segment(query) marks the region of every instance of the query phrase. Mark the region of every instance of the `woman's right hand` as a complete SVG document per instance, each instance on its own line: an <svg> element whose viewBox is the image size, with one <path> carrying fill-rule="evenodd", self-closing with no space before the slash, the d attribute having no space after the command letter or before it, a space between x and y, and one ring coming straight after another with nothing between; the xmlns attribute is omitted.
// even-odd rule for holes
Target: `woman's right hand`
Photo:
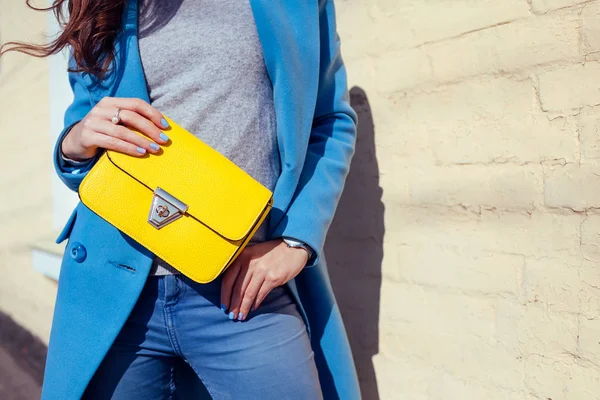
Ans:
<svg viewBox="0 0 600 400"><path fill-rule="evenodd" d="M99 147L135 156L142 156L148 152L155 154L161 151L157 143L163 144L168 142L168 137L160 130L168 128L168 123L159 111L143 100L134 98L121 98L105 97L86 115L84 119L77 123L63 139L61 149L65 156L74 160L85 160L95 156ZM113 124L112 119L120 108L119 116L121 120L121 124ZM146 137L133 132L129 128L143 133Z"/></svg>

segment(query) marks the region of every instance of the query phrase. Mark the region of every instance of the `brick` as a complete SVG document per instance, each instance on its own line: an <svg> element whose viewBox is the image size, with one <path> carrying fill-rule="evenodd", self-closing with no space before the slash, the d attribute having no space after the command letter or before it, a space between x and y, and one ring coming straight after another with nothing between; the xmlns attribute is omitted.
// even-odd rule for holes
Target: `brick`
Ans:
<svg viewBox="0 0 600 400"><path fill-rule="evenodd" d="M576 16L559 14L520 20L462 36L452 41L433 44L423 48L431 59L435 81L455 81L467 77L491 73L517 71L532 67L563 60L580 60L579 45L579 30L580 22Z"/></svg>
<svg viewBox="0 0 600 400"><path fill-rule="evenodd" d="M592 261L584 260L580 268L580 276L582 283L582 288L578 295L580 302L581 310L580 308L581 316L589 319L600 319L600 268L597 261ZM587 258L589 255L583 254Z"/></svg>
<svg viewBox="0 0 600 400"><path fill-rule="evenodd" d="M535 212L528 214L489 211L483 210L477 218L472 213L455 211L444 208L438 210L434 208L399 208L394 208L393 217L386 212L385 225L387 239L406 246L421 246L428 245L474 252L507 253L535 257L552 257L567 260L578 260L580 256L580 245L579 232L582 219L579 215L560 215Z"/></svg>
<svg viewBox="0 0 600 400"><path fill-rule="evenodd" d="M600 262L600 216L592 215L584 219L581 225L581 251L585 260L593 262Z"/></svg>
<svg viewBox="0 0 600 400"><path fill-rule="evenodd" d="M600 318L589 319L585 317L580 317L579 342L580 356L589 361L598 365L600 364Z"/></svg>
<svg viewBox="0 0 600 400"><path fill-rule="evenodd" d="M489 385L484 382L466 378L457 373L438 368L419 358L407 357L398 357L392 358L379 354L374 357L373 361L380 384L379 398L383 399L412 400L445 400L468 399L505 400L521 400L525 399L526 394L517 390L507 390L500 387Z"/></svg>
<svg viewBox="0 0 600 400"><path fill-rule="evenodd" d="M549 11L578 5L588 3L594 0L530 0L531 4L532 11L539 13L545 13Z"/></svg>
<svg viewBox="0 0 600 400"><path fill-rule="evenodd" d="M526 362L526 382L527 386L536 399L569 400L596 400L600 399L600 376L597 369L587 364L580 364L570 355L566 354L558 356L548 357L545 355L541 354L528 356Z"/></svg>
<svg viewBox="0 0 600 400"><path fill-rule="evenodd" d="M578 158L578 132L576 120L550 120L535 100L535 90L531 81L505 78L489 80L473 80L454 85L445 86L428 93L400 95L393 97L395 112L384 110L384 129L386 133L385 143L390 151L399 152L413 163L422 163L421 159L432 157L435 164L501 163L506 162L520 164L547 160L562 159L568 162ZM387 120L395 120L394 129L395 135L388 135L389 126Z"/></svg>
<svg viewBox="0 0 600 400"><path fill-rule="evenodd" d="M588 54L600 51L600 4L596 3L592 3L585 6L581 12L582 22L582 32L583 48L584 52Z"/></svg>
<svg viewBox="0 0 600 400"><path fill-rule="evenodd" d="M434 80L433 72L429 56L423 48L413 48L405 50L397 50L387 52L380 56L373 59L378 91L384 93L392 93L416 87L427 82Z"/></svg>
<svg viewBox="0 0 600 400"><path fill-rule="evenodd" d="M544 197L546 205L552 207L563 207L572 209L578 211L583 211L592 207L600 207L600 197L597 189L600 184L600 165L584 164L579 165L575 164L570 164L563 166L555 166L545 169L545 174Z"/></svg>
<svg viewBox="0 0 600 400"><path fill-rule="evenodd" d="M427 366L417 360L411 360L398 356L391 357L386 355L378 354L373 357L373 364L377 376L379 391L378 398L383 399L398 400L402 400L407 398L419 400L427 400L430 398L427 393L430 385L430 378L438 372L430 366ZM402 384L398 384L398 378L402 376ZM420 366L415 368L415 364Z"/></svg>
<svg viewBox="0 0 600 400"><path fill-rule="evenodd" d="M391 93L410 89L425 84L433 85L437 82L456 82L467 78L485 74L495 74L516 71L524 71L529 68L559 61L583 61L579 51L580 29L580 21L578 17L569 15L553 15L520 20L466 33L450 40L425 44L419 47L403 49L390 49L376 56L372 56L379 83L378 87L381 92Z"/></svg>
<svg viewBox="0 0 600 400"><path fill-rule="evenodd" d="M558 356L566 352L574 354L577 350L578 319L577 315L560 312L554 312L549 310L542 304L531 303L523 305L512 299L499 299L498 303L496 327L495 335L499 342L503 344L507 350L512 350L515 354L525 357L532 354L543 354L548 357Z"/></svg>
<svg viewBox="0 0 600 400"><path fill-rule="evenodd" d="M525 300L528 302L541 304L548 308L548 310L555 312L565 312L578 313L580 310L580 301L579 294L582 289L582 284L578 266L575 266L570 263L561 260L546 258L537 259L528 257L525 261L525 268L523 282Z"/></svg>
<svg viewBox="0 0 600 400"><path fill-rule="evenodd" d="M563 112L576 112L580 108L586 106L593 106L600 105L600 81L598 77L600 73L600 63L596 62L588 62L582 65L576 65L539 74L539 82L540 100L544 109L548 111Z"/></svg>
<svg viewBox="0 0 600 400"><path fill-rule="evenodd" d="M490 337L493 332L495 318L494 299L463 296L457 293L442 293L426 287L397 282L383 282L381 290L381 301L382 305L381 318L383 328L392 328L401 324L409 323L414 326L429 326L431 333L440 334L461 331L465 323L472 322L471 334L480 338ZM411 334L411 332L394 329L386 329L393 334ZM464 320L457 320L454 314L459 309ZM446 328L440 330L441 326Z"/></svg>
<svg viewBox="0 0 600 400"><path fill-rule="evenodd" d="M434 245L423 244L422 246L401 246L397 251L397 264L398 278L414 284L458 290L462 293L499 294L514 295L518 293L518 277L524 264L524 257L509 254L477 253L448 249Z"/></svg>
<svg viewBox="0 0 600 400"><path fill-rule="evenodd" d="M582 113L580 120L580 138L582 158L585 159L596 159L600 158L600 120L598 117L597 113L590 112L588 113Z"/></svg>
<svg viewBox="0 0 600 400"><path fill-rule="evenodd" d="M467 208L494 207L502 209L517 208L532 210L536 204L542 204L543 182L542 169L540 165L530 165L522 166L511 164L501 165L455 165L418 170L410 176L410 200L413 205L435 204L452 205L460 205Z"/></svg>
<svg viewBox="0 0 600 400"><path fill-rule="evenodd" d="M427 42L442 40L468 32L482 29L529 15L529 8L526 2L519 0L506 0L501 2L490 0L478 1L464 0L420 2L415 0L399 2L395 0L383 0L374 2L340 2L336 3L340 34L344 42L352 44L345 53L350 61L366 55L371 56L379 55L388 51L417 46ZM390 40L390 32L394 33L394 40Z"/></svg>
<svg viewBox="0 0 600 400"><path fill-rule="evenodd" d="M517 382L523 379L522 363L515 354L498 344L493 336L496 322L496 313L493 299L472 297L451 293L444 293L407 284L392 284L388 282L383 285L381 294L382 308L380 332L380 354L398 354L424 360L439 369L459 371L460 375L466 379L484 380L495 386L506 387L506 382ZM496 371L491 377L490 371Z"/></svg>
<svg viewBox="0 0 600 400"><path fill-rule="evenodd" d="M462 377L458 374L452 374L444 371L436 374L435 379L431 379L430 399L452 400L459 399L475 399L498 400L522 400L526 398L527 394L524 385L516 384L514 388L509 389L489 384L490 383ZM518 387L523 386L523 389Z"/></svg>

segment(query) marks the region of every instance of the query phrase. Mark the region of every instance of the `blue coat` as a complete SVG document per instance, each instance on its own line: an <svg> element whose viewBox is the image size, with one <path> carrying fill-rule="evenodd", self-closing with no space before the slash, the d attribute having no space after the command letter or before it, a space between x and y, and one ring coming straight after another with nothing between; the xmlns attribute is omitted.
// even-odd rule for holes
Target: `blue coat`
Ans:
<svg viewBox="0 0 600 400"><path fill-rule="evenodd" d="M336 30L333 0L250 0L269 75L273 85L278 139L282 170L274 191L274 204L270 219L269 238L288 236L307 242L317 252L308 265L289 285L309 329L325 399L359 399L360 395L356 373L345 330L332 292L322 248L346 178L356 139L356 115L349 105L345 70L340 54L339 40ZM44 400L67 400L79 398L129 315L143 287L151 266L153 254L103 220L80 202L57 239L58 243L68 239L60 273L58 291L48 351L42 396ZM116 38L113 70L100 82L86 73L70 73L69 78L75 97L65 115L65 129L60 135L55 148L54 161L58 176L75 192L93 163L79 169L69 168L59 161L58 144L69 128L80 120L105 96L149 99L140 60L137 38L137 0L128 0L123 17L123 32Z"/></svg>

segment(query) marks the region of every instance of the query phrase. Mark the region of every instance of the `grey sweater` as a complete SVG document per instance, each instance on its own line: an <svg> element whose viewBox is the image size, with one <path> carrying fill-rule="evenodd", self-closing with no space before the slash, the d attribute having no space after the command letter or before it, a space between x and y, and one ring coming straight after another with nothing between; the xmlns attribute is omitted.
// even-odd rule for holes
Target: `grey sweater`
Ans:
<svg viewBox="0 0 600 400"><path fill-rule="evenodd" d="M140 5L139 26L139 45L141 58L152 105L212 147L223 154L268 188L273 189L280 172L280 163L277 146L275 117L272 88L267 72L249 0L142 0ZM151 274L158 275L176 271L164 261L157 257L154 261ZM259 229L251 241L256 242L265 240L266 221Z"/></svg>

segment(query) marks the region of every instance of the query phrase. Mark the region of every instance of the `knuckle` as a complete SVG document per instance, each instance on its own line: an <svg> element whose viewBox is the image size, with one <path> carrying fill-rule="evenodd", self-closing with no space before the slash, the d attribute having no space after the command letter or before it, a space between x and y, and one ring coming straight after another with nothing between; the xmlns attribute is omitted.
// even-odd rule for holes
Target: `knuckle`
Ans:
<svg viewBox="0 0 600 400"><path fill-rule="evenodd" d="M108 145L113 148L119 148L121 143L119 139L115 137L112 136L108 138Z"/></svg>
<svg viewBox="0 0 600 400"><path fill-rule="evenodd" d="M265 264L260 262L255 261L251 261L249 264L251 265L253 270L256 272L261 273L266 275L267 271L267 268Z"/></svg>
<svg viewBox="0 0 600 400"><path fill-rule="evenodd" d="M275 286L279 281L279 276L275 273L271 271L269 272L268 272L266 276L266 280L271 284Z"/></svg>
<svg viewBox="0 0 600 400"><path fill-rule="evenodd" d="M91 130L92 121L91 118L86 118L82 120L81 125L84 130Z"/></svg>
<svg viewBox="0 0 600 400"><path fill-rule="evenodd" d="M86 147L90 147L92 144L91 138L86 134L83 132L82 132L79 138L79 141L82 146L88 148Z"/></svg>
<svg viewBox="0 0 600 400"><path fill-rule="evenodd" d="M113 136L115 138L122 138L124 137L122 129L118 126L114 126L111 128L110 135Z"/></svg>

